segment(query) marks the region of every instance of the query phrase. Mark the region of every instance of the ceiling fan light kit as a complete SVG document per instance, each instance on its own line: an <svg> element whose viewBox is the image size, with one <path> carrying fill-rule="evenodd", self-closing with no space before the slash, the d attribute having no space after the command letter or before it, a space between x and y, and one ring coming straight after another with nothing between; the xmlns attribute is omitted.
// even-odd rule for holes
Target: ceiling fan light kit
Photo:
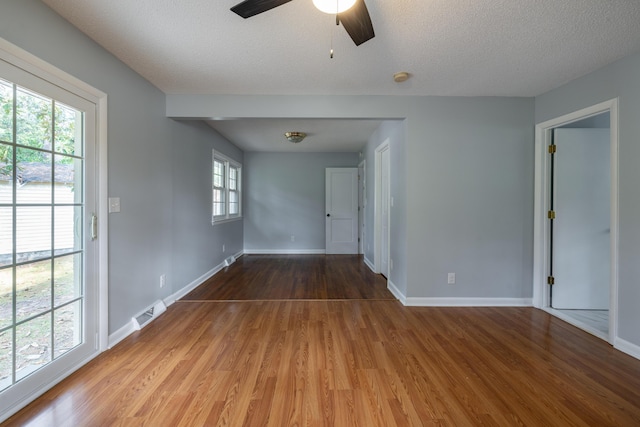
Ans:
<svg viewBox="0 0 640 427"><path fill-rule="evenodd" d="M343 26L357 47L358 46L375 37L374 31L370 16L364 0L313 0L314 4L318 9L323 10L319 5L321 3L329 5L329 13L337 15L337 22ZM231 11L246 19L290 2L292 0L245 0L231 8ZM342 7L347 7L350 2L350 7L336 14L336 10L341 10Z"/></svg>
<svg viewBox="0 0 640 427"><path fill-rule="evenodd" d="M338 14L346 11L352 7L355 4L356 0L312 0L315 7L321 11L328 14Z"/></svg>
<svg viewBox="0 0 640 427"><path fill-rule="evenodd" d="M303 141L307 135L307 134L303 132L292 131L290 132L285 132L284 136L285 136L288 141L292 143L299 143Z"/></svg>

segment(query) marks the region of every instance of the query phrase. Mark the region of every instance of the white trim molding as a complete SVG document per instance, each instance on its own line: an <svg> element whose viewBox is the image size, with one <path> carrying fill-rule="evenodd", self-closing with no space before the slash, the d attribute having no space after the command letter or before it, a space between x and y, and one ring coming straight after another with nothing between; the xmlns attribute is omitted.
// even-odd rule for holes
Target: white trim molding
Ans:
<svg viewBox="0 0 640 427"><path fill-rule="evenodd" d="M407 304L407 299L406 297L397 287L390 279L388 279L387 284L387 288L402 304L406 306Z"/></svg>
<svg viewBox="0 0 640 427"><path fill-rule="evenodd" d="M627 354L635 358L640 360L640 346L637 345L618 337L616 337L614 341L614 348Z"/></svg>
<svg viewBox="0 0 640 427"><path fill-rule="evenodd" d="M475 298L455 297L437 297L431 298L407 297L403 303L405 306L415 306L434 307L438 306L447 307L532 307L532 298L487 298L479 297Z"/></svg>
<svg viewBox="0 0 640 427"><path fill-rule="evenodd" d="M219 264L199 277L194 280L163 300L166 306L170 306L178 300L183 297L196 288L212 277L220 271L227 267L225 261L224 261ZM236 259L242 256L243 252L241 251L234 255L233 255Z"/></svg>
<svg viewBox="0 0 640 427"><path fill-rule="evenodd" d="M327 250L323 249L245 249L243 254L254 255L262 254L271 255L281 255L304 254L325 254Z"/></svg>
<svg viewBox="0 0 640 427"><path fill-rule="evenodd" d="M375 268L372 262L364 255L363 258L365 265L374 273L376 273Z"/></svg>

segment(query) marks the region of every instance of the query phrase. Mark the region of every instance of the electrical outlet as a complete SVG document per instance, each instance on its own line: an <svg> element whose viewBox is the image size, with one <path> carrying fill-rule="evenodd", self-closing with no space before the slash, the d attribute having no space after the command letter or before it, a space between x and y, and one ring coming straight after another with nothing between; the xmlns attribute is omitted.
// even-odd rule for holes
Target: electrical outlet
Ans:
<svg viewBox="0 0 640 427"><path fill-rule="evenodd" d="M447 283L451 285L451 284L455 284L456 280L455 273L448 273L447 279Z"/></svg>
<svg viewBox="0 0 640 427"><path fill-rule="evenodd" d="M222 251L224 254L225 250L225 244L223 244L222 247Z"/></svg>
<svg viewBox="0 0 640 427"><path fill-rule="evenodd" d="M166 276L167 275L164 274L160 275L160 288L163 288L165 286L166 282Z"/></svg>

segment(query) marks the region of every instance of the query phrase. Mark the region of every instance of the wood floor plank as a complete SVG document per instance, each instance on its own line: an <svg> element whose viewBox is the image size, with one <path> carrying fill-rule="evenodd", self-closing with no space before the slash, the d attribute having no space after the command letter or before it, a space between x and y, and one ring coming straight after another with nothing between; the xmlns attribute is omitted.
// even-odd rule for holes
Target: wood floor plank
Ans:
<svg viewBox="0 0 640 427"><path fill-rule="evenodd" d="M155 321L102 354L5 422L2 426L150 426L466 426L640 426L640 361L613 349L610 345L540 310L531 308L405 307L393 299L276 300L178 301ZM303 261L285 258L274 263L291 267L293 277L302 278ZM280 291L254 292L262 296L281 296ZM358 291L346 291L343 295L364 295ZM210 288L199 295L214 296ZM329 289L319 278L317 285ZM284 281L288 293L292 282ZM257 274L266 281L267 272ZM252 281L248 275L240 281ZM320 263L315 269L327 268ZM315 295L323 293L306 289Z"/></svg>
<svg viewBox="0 0 640 427"><path fill-rule="evenodd" d="M529 308L410 308L393 301L351 301L177 302L160 318L90 363L7 421L5 425L274 425L401 425L565 425L640 426L640 362L614 349L599 340L542 312Z"/></svg>
<svg viewBox="0 0 640 427"><path fill-rule="evenodd" d="M362 261L362 257L357 255L243 255L235 263L221 271L184 297L183 300L254 300L325 299L395 299L387 288L386 280L381 276L373 273Z"/></svg>

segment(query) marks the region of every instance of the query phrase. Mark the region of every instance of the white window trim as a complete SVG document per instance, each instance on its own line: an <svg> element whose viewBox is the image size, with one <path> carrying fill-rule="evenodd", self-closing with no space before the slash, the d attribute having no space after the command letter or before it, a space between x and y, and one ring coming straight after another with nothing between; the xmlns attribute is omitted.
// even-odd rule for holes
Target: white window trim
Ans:
<svg viewBox="0 0 640 427"><path fill-rule="evenodd" d="M211 174L211 213L212 225L238 220L242 218L242 164L212 149L212 159L211 163L212 167ZM224 163L224 186L225 214L223 215L214 216L213 211L213 165L215 160L219 161ZM229 172L230 166L238 169L237 180L238 206L238 213L231 215L229 212L230 197L229 196L229 178L230 174Z"/></svg>

